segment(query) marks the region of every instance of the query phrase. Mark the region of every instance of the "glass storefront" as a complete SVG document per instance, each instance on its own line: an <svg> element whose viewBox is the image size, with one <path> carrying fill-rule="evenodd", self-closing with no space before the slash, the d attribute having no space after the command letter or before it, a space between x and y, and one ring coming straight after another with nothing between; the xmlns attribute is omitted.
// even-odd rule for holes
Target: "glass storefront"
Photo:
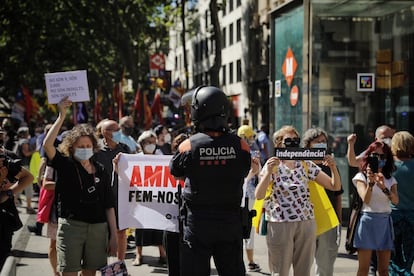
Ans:
<svg viewBox="0 0 414 276"><path fill-rule="evenodd" d="M327 0L311 0L309 1L292 1L292 7L274 11L274 46L272 50L277 64L272 79L275 108L274 129L284 124L292 124L302 131L311 126L319 126L326 130L330 136L332 149L340 169L345 191L343 202L344 208L349 207L348 194L351 178L357 171L349 168L346 161L347 137L350 133L356 133L358 137L356 148L357 153L362 152L373 139L376 127L383 124L391 125L397 130L407 130L414 134L414 96L410 90L414 90L414 1L349 0L345 1ZM285 45L278 44L278 39L288 28L295 29L292 22L286 27L279 23L298 13L297 3L301 3L302 13L304 36L308 35L309 41L304 39L301 57L308 58L309 66L307 72L308 83L303 82L299 89L299 103L305 112L300 124L286 114L294 114L295 107L287 101L292 98L291 88L284 79L286 75L282 70L283 60L277 55L281 45L285 56L289 48L293 48L289 42ZM293 83L303 80L294 78ZM307 7L309 7L309 16L307 16ZM299 56L296 47L295 56ZM309 89L300 89L309 85ZM299 63L304 62L299 58Z"/></svg>
<svg viewBox="0 0 414 276"><path fill-rule="evenodd" d="M344 184L350 184L350 179L356 170L348 169L345 156L347 146L346 137L351 133L357 133L358 137L356 148L357 153L362 152L374 138L376 127L383 124L393 125L397 130L413 130L414 108L414 97L410 95L410 89L413 89L414 41L414 3L410 1L368 1L364 0L342 1L321 1L311 1L312 65L311 80L311 124L325 129L332 136L332 147L337 158ZM344 200L344 207L349 206L348 200Z"/></svg>

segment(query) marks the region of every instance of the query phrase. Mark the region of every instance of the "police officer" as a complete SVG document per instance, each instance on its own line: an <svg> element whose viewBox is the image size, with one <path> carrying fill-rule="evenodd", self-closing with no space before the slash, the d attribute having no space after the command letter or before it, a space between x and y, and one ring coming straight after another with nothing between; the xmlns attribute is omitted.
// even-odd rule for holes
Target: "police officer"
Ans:
<svg viewBox="0 0 414 276"><path fill-rule="evenodd" d="M227 123L229 111L229 102L224 92L215 87L202 86L197 88L192 96L191 115L196 133L180 144L178 152L174 156L170 163L171 173L176 177L185 179L185 185L182 194L183 205L180 212L183 222L182 229L183 241L181 255L181 276L210 275L210 260L212 256L219 275L228 276L246 275L243 260L242 230L241 207L243 180L249 172L251 159L249 145L237 135L229 133Z"/></svg>

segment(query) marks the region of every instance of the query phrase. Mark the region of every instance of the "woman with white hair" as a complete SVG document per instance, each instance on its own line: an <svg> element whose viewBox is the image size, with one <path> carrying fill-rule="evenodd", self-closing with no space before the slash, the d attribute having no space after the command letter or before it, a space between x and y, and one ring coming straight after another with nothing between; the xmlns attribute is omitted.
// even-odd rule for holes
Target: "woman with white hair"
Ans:
<svg viewBox="0 0 414 276"><path fill-rule="evenodd" d="M159 264L166 264L166 254L163 245L163 230L145 229L135 229L136 255L135 259L132 264L134 266L139 266L143 263L142 250L142 246L158 246L159 250ZM137 154L157 154L162 155L162 152L158 149L156 149L156 142L157 138L155 133L151 130L147 130L142 133L138 138L138 144L142 147L142 152Z"/></svg>

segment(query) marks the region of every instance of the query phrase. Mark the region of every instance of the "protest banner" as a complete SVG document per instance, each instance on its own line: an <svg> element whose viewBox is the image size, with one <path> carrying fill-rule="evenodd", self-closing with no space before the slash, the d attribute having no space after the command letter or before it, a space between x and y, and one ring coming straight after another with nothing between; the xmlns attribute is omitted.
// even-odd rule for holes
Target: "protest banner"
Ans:
<svg viewBox="0 0 414 276"><path fill-rule="evenodd" d="M45 79L48 98L48 104L55 104L59 102L59 101L67 95L72 102L84 102L90 100L86 70L80 70L76 71L72 71L51 73L45 73Z"/></svg>
<svg viewBox="0 0 414 276"><path fill-rule="evenodd" d="M171 155L150 155L128 154L122 154L118 163L118 178L119 182L118 193L118 201L119 223L120 229L130 228L168 230L166 231L178 232L178 196L178 185L183 185L183 182L175 179L171 174L169 170L169 162L172 157Z"/></svg>
<svg viewBox="0 0 414 276"><path fill-rule="evenodd" d="M326 153L326 149L318 148L275 148L274 151L274 156L282 160L323 160L325 157Z"/></svg>

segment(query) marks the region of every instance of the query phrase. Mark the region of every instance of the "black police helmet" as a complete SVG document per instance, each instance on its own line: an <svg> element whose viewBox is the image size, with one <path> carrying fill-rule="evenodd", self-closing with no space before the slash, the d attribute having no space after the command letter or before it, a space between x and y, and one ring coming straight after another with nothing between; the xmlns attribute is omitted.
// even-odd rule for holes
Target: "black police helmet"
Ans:
<svg viewBox="0 0 414 276"><path fill-rule="evenodd" d="M229 102L224 92L217 88L212 86L199 86L195 91L192 98L191 113L191 118L195 126L197 131L220 131L225 132L229 129L227 123L229 115Z"/></svg>

